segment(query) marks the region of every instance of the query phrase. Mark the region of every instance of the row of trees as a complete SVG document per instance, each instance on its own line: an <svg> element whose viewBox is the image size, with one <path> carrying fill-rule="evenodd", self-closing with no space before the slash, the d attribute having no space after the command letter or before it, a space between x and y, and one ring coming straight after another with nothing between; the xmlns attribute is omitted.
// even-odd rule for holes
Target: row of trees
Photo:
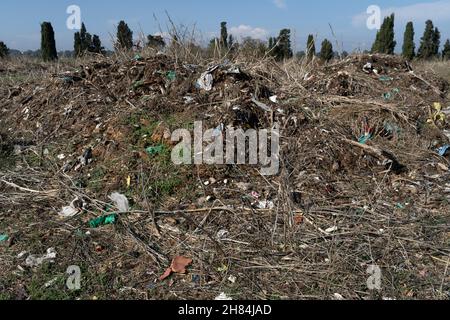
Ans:
<svg viewBox="0 0 450 320"><path fill-rule="evenodd" d="M272 56L279 61L292 58L293 54L291 43L291 29L282 29L277 37L270 37L267 43L253 39L245 39L242 44L237 43L232 35L228 33L226 21L220 24L220 36L211 40L210 47L218 48L223 52L232 52L241 47L249 47L263 54ZM450 40L445 41L442 52L439 52L441 37L439 29L433 25L432 21L428 19L417 53L414 40L415 34L413 22L408 22L405 30L402 51L402 55L409 60L416 58L423 59L442 58L450 61ZM380 29L377 33L375 41L371 49L372 53L394 54L396 45L394 29L395 23L395 15L393 14L385 18ZM105 50L98 35L88 33L84 22L80 31L74 34L74 56L79 57L89 52L103 54ZM41 26L41 55L44 61L51 61L59 58L56 49L54 30L50 22L43 22ZM306 52L300 52L296 56L305 56L308 60L318 55L323 61L330 61L335 55L332 44L327 38L322 42L319 54L317 54L314 36L310 34L307 39ZM120 21L117 28L117 40L115 44L116 50L129 50L133 48L133 32L124 21ZM165 47L165 42L162 37L149 35L145 45L159 49ZM0 58L7 56L9 51L4 43L0 41Z"/></svg>
<svg viewBox="0 0 450 320"><path fill-rule="evenodd" d="M77 58L83 55L87 52L103 54L105 51L100 40L99 36L94 34L93 36L89 33L88 33L84 23L82 23L81 30L75 33L74 38L74 54Z"/></svg>
<svg viewBox="0 0 450 320"><path fill-rule="evenodd" d="M427 60L437 58L450 59L450 40L447 40L444 45L442 52L439 52L441 41L441 34L438 28L434 26L432 20L426 21L425 30L421 40L419 49L416 51L415 41L414 40L415 34L413 22L408 22L405 29L403 45L402 50L402 54L406 59L411 60L415 58ZM381 27L377 33L375 41L372 47L372 53L394 54L396 45L394 29L395 23L395 15L393 14L385 18Z"/></svg>

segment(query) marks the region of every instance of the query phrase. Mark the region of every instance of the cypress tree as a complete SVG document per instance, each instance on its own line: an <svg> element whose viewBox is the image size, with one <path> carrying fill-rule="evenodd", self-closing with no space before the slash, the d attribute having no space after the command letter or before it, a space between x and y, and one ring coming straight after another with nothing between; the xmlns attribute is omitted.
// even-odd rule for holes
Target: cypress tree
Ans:
<svg viewBox="0 0 450 320"><path fill-rule="evenodd" d="M446 42L445 41L444 47L442 53L442 58L445 60L450 60L450 41L448 38Z"/></svg>
<svg viewBox="0 0 450 320"><path fill-rule="evenodd" d="M380 29L377 33L375 41L372 47L372 53L376 53L393 54L395 50L396 42L394 39L395 37L394 27L395 25L395 15L391 14L390 16L384 18L383 24Z"/></svg>
<svg viewBox="0 0 450 320"><path fill-rule="evenodd" d="M270 51L275 47L276 43L276 39L273 37L269 37L268 46L268 50Z"/></svg>
<svg viewBox="0 0 450 320"><path fill-rule="evenodd" d="M315 43L314 36L310 34L308 37L307 42L307 46L306 53L308 60L311 60L316 54Z"/></svg>
<svg viewBox="0 0 450 320"><path fill-rule="evenodd" d="M290 29L282 29L279 34L278 38L270 38L269 41L269 48L272 47L272 54L278 62L279 61L283 61L281 60L292 58L293 54L291 47L291 41L290 39L291 33Z"/></svg>
<svg viewBox="0 0 450 320"><path fill-rule="evenodd" d="M332 44L329 40L325 39L322 43L320 54L320 58L325 61L327 62L331 60L332 59L334 54L333 52L333 48Z"/></svg>
<svg viewBox="0 0 450 320"><path fill-rule="evenodd" d="M117 30L117 49L125 49L130 50L133 46L133 33L128 26L124 21L120 21Z"/></svg>
<svg viewBox="0 0 450 320"><path fill-rule="evenodd" d="M103 54L104 53L104 49L102 46L101 40L100 39L98 35L94 35L92 39L92 43L91 48L92 52L97 53Z"/></svg>
<svg viewBox="0 0 450 320"><path fill-rule="evenodd" d="M404 35L404 41L402 51L402 56L408 60L412 60L415 55L415 51L414 34L415 36L413 22L408 22L406 26L405 32Z"/></svg>
<svg viewBox="0 0 450 320"><path fill-rule="evenodd" d="M88 36L87 30L84 23L82 23L81 30L80 30L81 48L81 54L83 54L89 49L90 43L89 39L87 38L91 35Z"/></svg>
<svg viewBox="0 0 450 320"><path fill-rule="evenodd" d="M76 32L74 35L74 53L75 57L79 57L81 56L83 51L82 48L82 43L81 36L80 32Z"/></svg>
<svg viewBox="0 0 450 320"><path fill-rule="evenodd" d="M424 33L422 38L421 39L421 43L419 48L418 53L419 58L424 59L429 59L433 57L436 53L435 52L435 43L438 37L434 34L437 29L435 29L432 21L428 20L427 22L426 20L426 25Z"/></svg>
<svg viewBox="0 0 450 320"><path fill-rule="evenodd" d="M9 50L5 43L4 42L0 42L0 58L4 58L9 55Z"/></svg>
<svg viewBox="0 0 450 320"><path fill-rule="evenodd" d="M278 38L280 50L280 58L283 59L288 59L292 58L293 54L291 47L291 39L290 41L291 35L291 30L289 29L282 29L280 32L279 38Z"/></svg>
<svg viewBox="0 0 450 320"><path fill-rule="evenodd" d="M228 35L227 26L227 22L221 22L221 31L220 44L223 49L228 49Z"/></svg>
<svg viewBox="0 0 450 320"><path fill-rule="evenodd" d="M233 35L231 33L228 37L228 46L229 48L233 48L234 44L235 44Z"/></svg>
<svg viewBox="0 0 450 320"><path fill-rule="evenodd" d="M439 29L436 27L433 34L433 48L432 52L435 57L439 56L440 40L441 35Z"/></svg>
<svg viewBox="0 0 450 320"><path fill-rule="evenodd" d="M52 61L57 59L58 58L56 49L56 45L55 41L54 32L53 28L50 22L43 22L41 25L41 51L42 59L45 61Z"/></svg>

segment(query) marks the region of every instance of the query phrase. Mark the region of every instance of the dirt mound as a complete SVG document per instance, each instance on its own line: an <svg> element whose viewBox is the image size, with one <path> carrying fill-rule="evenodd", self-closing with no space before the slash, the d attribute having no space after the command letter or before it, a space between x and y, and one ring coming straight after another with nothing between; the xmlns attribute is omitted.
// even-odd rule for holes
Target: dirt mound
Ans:
<svg viewBox="0 0 450 320"><path fill-rule="evenodd" d="M348 299L382 298L444 298L449 289L442 280L449 251L448 220L450 194L448 138L449 126L446 117L448 83L430 74L418 74L412 65L396 56L368 55L353 56L330 65L316 66L307 74L269 74L271 69L228 62L206 65L190 65L163 55L147 58L137 57L128 61L105 60L92 62L30 82L2 88L0 92L1 157L15 160L0 162L0 203L5 209L0 218L0 233L8 233L10 241L1 249L3 274L0 278L0 287L11 296L33 297L51 294L85 298L96 297L175 298L213 298L224 292L236 298L332 298L336 292ZM259 167L247 165L209 165L175 166L170 157L174 146L169 138L171 131L182 128L191 130L200 119L205 129L214 128L217 135L223 135L228 126L245 129L272 129L276 123L280 126L280 172L273 176L262 176ZM67 292L62 283L55 284L55 289L41 289L47 281L65 274L68 265L80 265L92 285L78 292ZM33 271L18 256L19 252L44 253L52 247L58 253L55 262L39 269L39 290L26 279ZM185 275L175 273L169 281L157 281L176 256L194 260ZM386 276L380 292L367 289L367 268L373 265L379 266ZM129 202L129 212L115 212L109 194L119 191ZM106 225L93 229L89 222L98 217ZM63 217L58 213L64 208L75 216ZM21 264L23 271L13 272Z"/></svg>

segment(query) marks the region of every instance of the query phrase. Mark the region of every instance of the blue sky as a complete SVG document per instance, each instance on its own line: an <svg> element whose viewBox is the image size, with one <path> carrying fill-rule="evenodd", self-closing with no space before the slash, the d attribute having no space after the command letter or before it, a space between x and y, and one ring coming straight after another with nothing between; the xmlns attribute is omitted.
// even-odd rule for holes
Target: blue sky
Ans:
<svg viewBox="0 0 450 320"><path fill-rule="evenodd" d="M366 28L367 8L371 5L379 5L384 15L395 12L397 16L396 24L397 50L401 46L405 23L410 20L414 21L416 32L416 42L418 42L423 32L425 19L431 18L440 29L444 40L450 37L450 0L316 0L312 1L290 0L132 0L126 1L112 0L2 0L0 4L0 40L5 42L11 48L22 50L39 48L40 38L40 22L51 21L55 30L58 50L73 49L73 31L66 28L66 21L69 15L65 12L69 5L78 5L81 9L82 18L90 33L99 35L106 47L111 47L111 35L115 35L115 26L119 20L124 19L137 35L141 30L146 34L158 33L160 24L163 32L167 31L167 20L165 14L166 9L176 23L197 28L200 40L205 41L218 33L220 21L228 21L229 32L238 37L249 36L264 39L275 35L283 28L291 28L293 35L292 41L296 50L304 49L308 33L316 35L319 42L325 38L342 43L345 50L364 49L371 47L376 31ZM329 24L332 25L336 38L331 33Z"/></svg>

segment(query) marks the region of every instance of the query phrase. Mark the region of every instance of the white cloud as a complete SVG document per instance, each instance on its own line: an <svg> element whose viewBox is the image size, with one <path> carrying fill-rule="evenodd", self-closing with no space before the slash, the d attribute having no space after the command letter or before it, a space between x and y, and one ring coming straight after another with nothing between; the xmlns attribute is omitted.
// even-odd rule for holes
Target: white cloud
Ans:
<svg viewBox="0 0 450 320"><path fill-rule="evenodd" d="M382 17L387 16L394 12L396 16L396 21L403 24L408 21L412 21L416 23L422 23L431 18L436 23L444 21L450 21L450 1L446 0L433 2L421 3L399 7L382 8ZM366 21L369 16L366 12L363 12L353 17L352 22L353 26L358 27L366 26Z"/></svg>
<svg viewBox="0 0 450 320"><path fill-rule="evenodd" d="M281 9L283 9L287 8L287 4L286 4L285 0L273 0L273 2L275 5L277 7Z"/></svg>
<svg viewBox="0 0 450 320"><path fill-rule="evenodd" d="M230 33L236 38L240 40L245 39L243 38L249 37L254 39L265 40L269 37L269 33L266 29L256 27L256 28L252 27L248 25L240 25L237 27L232 27L229 29L229 33Z"/></svg>

